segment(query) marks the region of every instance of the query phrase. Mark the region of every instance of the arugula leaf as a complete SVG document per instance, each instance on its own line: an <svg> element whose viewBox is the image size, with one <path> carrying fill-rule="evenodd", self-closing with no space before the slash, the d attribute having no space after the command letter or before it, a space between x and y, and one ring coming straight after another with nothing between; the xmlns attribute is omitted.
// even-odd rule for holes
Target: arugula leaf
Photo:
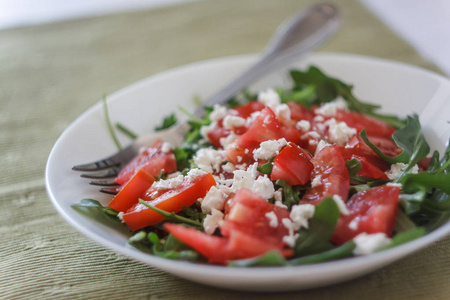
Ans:
<svg viewBox="0 0 450 300"><path fill-rule="evenodd" d="M155 126L155 131L160 131L169 128L177 123L177 119L174 113L173 113L168 116L164 118L162 124L156 127Z"/></svg>
<svg viewBox="0 0 450 300"><path fill-rule="evenodd" d="M390 243L386 246L377 251L381 251L392 248L411 241L421 237L426 234L426 230L423 228L419 227L415 227L405 232L399 233L397 234L392 238Z"/></svg>
<svg viewBox="0 0 450 300"><path fill-rule="evenodd" d="M299 188L290 185L285 182L287 181L281 180L276 180L275 184L282 187L283 189L282 194L283 192L283 204L287 206L290 211L291 206L294 205L298 204L300 201L299 192Z"/></svg>
<svg viewBox="0 0 450 300"><path fill-rule="evenodd" d="M270 175L272 171L273 166L273 162L275 158L276 157L273 157L269 159L267 163L263 164L256 169L261 173Z"/></svg>
<svg viewBox="0 0 450 300"><path fill-rule="evenodd" d="M397 146L403 150L402 153L394 157L387 156L377 147L369 141L366 131L363 129L360 134L365 143L380 157L391 164L400 163L408 164L402 173L405 173L429 153L430 148L422 132L418 116L414 114L413 116L407 116L407 124L402 128L397 130L392 137Z"/></svg>
<svg viewBox="0 0 450 300"><path fill-rule="evenodd" d="M148 233L141 231L136 234L129 239L128 243L141 251L153 254L160 257L170 259L196 261L200 255L197 252L184 245L171 235L168 235L165 239L160 239L156 233L152 232Z"/></svg>
<svg viewBox="0 0 450 300"><path fill-rule="evenodd" d="M288 265L288 264L282 255L277 251L270 251L260 256L254 257L256 258L245 259L230 261L227 266L234 267L253 267L276 266L284 266Z"/></svg>
<svg viewBox="0 0 450 300"><path fill-rule="evenodd" d="M72 204L71 207L76 210L100 222L109 226L114 226L117 230L124 231L129 231L128 227L123 223L120 220L117 216L119 212L109 207L103 207L97 200L85 198L80 201L80 203Z"/></svg>
<svg viewBox="0 0 450 300"><path fill-rule="evenodd" d="M422 172L417 174L409 174L403 177L401 181L404 191L408 193L413 193L419 191L424 187L428 189L435 188L439 189L448 194L450 194L450 173L445 174L439 173L432 174L428 172Z"/></svg>
<svg viewBox="0 0 450 300"><path fill-rule="evenodd" d="M352 240L348 242L343 244L338 247L332 249L327 251L294 259L288 261L290 265L299 265L310 264L340 259L353 256L353 251L356 246Z"/></svg>
<svg viewBox="0 0 450 300"><path fill-rule="evenodd" d="M339 209L335 201L330 196L326 196L319 204L315 206L315 210L313 218L310 219L308 229L303 228L299 232L299 236L294 247L294 256L304 256L323 252L333 248L333 244L329 241L335 230L336 225L340 215Z"/></svg>

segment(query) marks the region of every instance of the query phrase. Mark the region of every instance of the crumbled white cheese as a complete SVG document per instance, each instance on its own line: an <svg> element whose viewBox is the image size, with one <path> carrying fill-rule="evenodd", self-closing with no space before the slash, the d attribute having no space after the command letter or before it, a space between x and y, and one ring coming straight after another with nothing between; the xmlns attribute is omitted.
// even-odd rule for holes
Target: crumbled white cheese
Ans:
<svg viewBox="0 0 450 300"><path fill-rule="evenodd" d="M318 144L318 142L319 141L315 140L312 139L308 141L309 145L313 146Z"/></svg>
<svg viewBox="0 0 450 300"><path fill-rule="evenodd" d="M219 142L223 149L228 149L233 143L235 141L241 136L234 133L235 132L230 132L230 133L228 136L220 138L219 141Z"/></svg>
<svg viewBox="0 0 450 300"><path fill-rule="evenodd" d="M322 180L321 182L322 178L321 175L316 175L318 176L315 176L311 182L311 187L314 188L320 186L322 184Z"/></svg>
<svg viewBox="0 0 450 300"><path fill-rule="evenodd" d="M310 130L311 126L310 122L306 120L301 120L296 123L296 128L301 131L306 132Z"/></svg>
<svg viewBox="0 0 450 300"><path fill-rule="evenodd" d="M124 213L125 212L119 212L117 215L117 216L122 223L124 223L123 217Z"/></svg>
<svg viewBox="0 0 450 300"><path fill-rule="evenodd" d="M344 99L340 98L339 98L335 100L334 101L325 103L315 110L316 114L320 114L324 116L328 116L331 117L336 115L337 111L337 109L346 109L348 108L347 103Z"/></svg>
<svg viewBox="0 0 450 300"><path fill-rule="evenodd" d="M206 174L206 172L202 170L197 168L194 168L190 170L189 171L186 175L187 180L191 182L192 182L197 178Z"/></svg>
<svg viewBox="0 0 450 300"><path fill-rule="evenodd" d="M269 218L269 226L273 228L279 227L278 226L278 219L276 215L273 211L266 213L265 216L268 220Z"/></svg>
<svg viewBox="0 0 450 300"><path fill-rule="evenodd" d="M160 190L171 189L175 189L181 185L183 181L184 177L183 175L178 175L178 176L168 179L164 180L162 179L158 181L153 182L152 186L150 187Z"/></svg>
<svg viewBox="0 0 450 300"><path fill-rule="evenodd" d="M209 114L209 119L212 121L219 121L219 120L224 118L227 114L227 108L224 106L217 104L216 103L213 107L213 111Z"/></svg>
<svg viewBox="0 0 450 300"><path fill-rule="evenodd" d="M212 121L209 125L205 125L200 128L200 133L204 138L208 138L208 134L217 128L218 128L218 124L217 121Z"/></svg>
<svg viewBox="0 0 450 300"><path fill-rule="evenodd" d="M193 158L195 163L198 167L206 172L211 173L220 171L220 167L225 157L225 151L221 150L217 150L210 148L203 148L198 150L196 154Z"/></svg>
<svg viewBox="0 0 450 300"><path fill-rule="evenodd" d="M226 196L224 192L218 188L214 186L210 188L210 189L205 196L201 201L201 206L202 212L207 214L212 212L211 211L214 209L218 210L222 210L225 202Z"/></svg>
<svg viewBox="0 0 450 300"><path fill-rule="evenodd" d="M260 196L265 199L268 199L272 197L275 191L274 186L272 182L269 178L261 176L259 176L253 183L251 190Z"/></svg>
<svg viewBox="0 0 450 300"><path fill-rule="evenodd" d="M388 186L392 186L402 188L402 184L401 183L397 183L389 182L385 185Z"/></svg>
<svg viewBox="0 0 450 300"><path fill-rule="evenodd" d="M280 152L281 148L287 145L287 142L285 138L282 138L278 140L271 140L265 141L261 143L259 148L255 149L253 152L253 156L255 160L264 159L269 159L276 156Z"/></svg>
<svg viewBox="0 0 450 300"><path fill-rule="evenodd" d="M173 148L171 144L167 142L163 142L163 143L161 147L161 152L166 153L167 153L173 149L171 148Z"/></svg>
<svg viewBox="0 0 450 300"><path fill-rule="evenodd" d="M330 145L329 143L322 139L318 142L315 153L316 155L319 152L325 147Z"/></svg>
<svg viewBox="0 0 450 300"><path fill-rule="evenodd" d="M257 170L258 165L259 164L255 163L254 164L249 166L246 170L236 170L232 173L234 174L233 180L232 191L236 191L242 188L246 188L250 190L252 189L254 181L258 175L258 171Z"/></svg>
<svg viewBox="0 0 450 300"><path fill-rule="evenodd" d="M339 146L342 146L346 144L349 140L352 137L357 133L356 129L348 126L345 122L338 122L333 118L325 122L325 123L328 127L329 140L334 143L335 143Z"/></svg>
<svg viewBox="0 0 450 300"><path fill-rule="evenodd" d="M410 170L410 173L412 174L416 174L419 172L419 168L418 165L414 165Z"/></svg>
<svg viewBox="0 0 450 300"><path fill-rule="evenodd" d="M214 178L218 186L219 187L224 186L231 187L232 183L233 183L233 179L229 178L231 179L224 178L226 177L222 174L218 174L220 175L213 175Z"/></svg>
<svg viewBox="0 0 450 300"><path fill-rule="evenodd" d="M403 168L404 168L407 166L403 163L394 163L396 164L392 164L390 170L389 170L385 172L389 179L396 179L400 174Z"/></svg>
<svg viewBox="0 0 450 300"><path fill-rule="evenodd" d="M232 129L236 127L240 127L245 125L246 121L247 120L243 118L238 116L227 115L223 120L223 128L228 129Z"/></svg>
<svg viewBox="0 0 450 300"><path fill-rule="evenodd" d="M348 227L352 230L357 230L358 228L358 224L359 224L357 220L353 220L349 223Z"/></svg>
<svg viewBox="0 0 450 300"><path fill-rule="evenodd" d="M339 195L333 195L333 199L337 205L341 214L346 215L348 215L350 213L347 208L345 203Z"/></svg>
<svg viewBox="0 0 450 300"><path fill-rule="evenodd" d="M299 230L301 228L308 228L308 221L313 217L315 210L315 206L310 204L302 204L298 205L295 205L291 207L290 218L293 222L295 230Z"/></svg>
<svg viewBox="0 0 450 300"><path fill-rule="evenodd" d="M391 240L383 233L377 233L373 234L361 233L353 239L353 240L356 245L355 249L352 251L356 255L365 255L370 254L375 252L381 248L387 246Z"/></svg>
<svg viewBox="0 0 450 300"><path fill-rule="evenodd" d="M246 120L246 126L249 126L254 123L259 116L260 116L261 112L262 111L256 111L252 113L251 113L249 117Z"/></svg>
<svg viewBox="0 0 450 300"><path fill-rule="evenodd" d="M203 225L205 232L206 233L211 235L220 225L223 220L224 214L220 211L216 209L213 208L211 214L206 215L205 219L203 221Z"/></svg>
<svg viewBox="0 0 450 300"><path fill-rule="evenodd" d="M317 115L312 119L316 122L322 122L324 121L324 117L321 115Z"/></svg>
<svg viewBox="0 0 450 300"><path fill-rule="evenodd" d="M279 94L273 89L266 89L268 90L259 93L258 96L258 101L267 106L273 109L281 103L281 100Z"/></svg>
<svg viewBox="0 0 450 300"><path fill-rule="evenodd" d="M268 115L264 118L263 123L262 127L263 125L263 127L270 123L270 115Z"/></svg>
<svg viewBox="0 0 450 300"><path fill-rule="evenodd" d="M354 148L355 144L351 145L347 143L345 146L346 149L349 149Z"/></svg>
<svg viewBox="0 0 450 300"><path fill-rule="evenodd" d="M166 179L171 179L176 177L182 174L180 171L175 171L177 172L174 172L170 174L168 174Z"/></svg>
<svg viewBox="0 0 450 300"><path fill-rule="evenodd" d="M297 233L295 233L295 226L291 219L287 218L283 218L282 221L283 226L288 229L288 235L284 236L281 240L289 246L294 248L296 240L298 238L299 234Z"/></svg>
<svg viewBox="0 0 450 300"><path fill-rule="evenodd" d="M227 164L222 165L222 169L224 172L231 173L236 170L236 168L234 164L230 162L225 163Z"/></svg>
<svg viewBox="0 0 450 300"><path fill-rule="evenodd" d="M321 137L319 133L315 131L310 131L306 133L301 136L302 139L307 139L305 138L311 137L317 139L321 139Z"/></svg>
<svg viewBox="0 0 450 300"><path fill-rule="evenodd" d="M275 114L279 120L287 121L291 120L291 112L289 106L286 104L281 104L277 106L276 106L274 110Z"/></svg>

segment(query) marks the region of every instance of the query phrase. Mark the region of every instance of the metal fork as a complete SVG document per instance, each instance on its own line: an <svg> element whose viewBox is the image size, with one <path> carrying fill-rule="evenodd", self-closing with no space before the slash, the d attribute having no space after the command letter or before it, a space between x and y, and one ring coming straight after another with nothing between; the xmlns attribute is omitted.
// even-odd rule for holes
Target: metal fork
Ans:
<svg viewBox="0 0 450 300"><path fill-rule="evenodd" d="M279 26L266 47L260 59L246 71L202 104L204 106L210 106L223 103L241 91L250 84L274 69L284 66L303 55L317 48L337 32L340 26L340 15L336 7L330 4L321 3L313 5ZM180 145L189 126L185 122L173 127L138 138L130 145L112 156L90 163L73 166L72 170L87 172L80 175L82 177L97 179L104 179L117 176L122 166L136 156L142 148L151 144L160 138L174 145ZM116 183L104 180L90 181L90 184L108 187L113 187ZM203 113L203 107L196 109L193 115L200 117ZM102 192L114 193L114 189L106 188Z"/></svg>

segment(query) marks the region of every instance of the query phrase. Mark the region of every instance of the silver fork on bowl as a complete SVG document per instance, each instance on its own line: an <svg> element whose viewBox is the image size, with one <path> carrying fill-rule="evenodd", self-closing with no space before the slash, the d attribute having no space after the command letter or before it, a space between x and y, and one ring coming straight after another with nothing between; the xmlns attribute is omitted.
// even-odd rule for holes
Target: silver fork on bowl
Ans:
<svg viewBox="0 0 450 300"><path fill-rule="evenodd" d="M204 102L192 115L200 116L204 113L202 107L223 103L234 96L256 80L269 72L286 65L320 46L338 31L341 21L340 15L336 7L330 4L322 3L313 5L282 24L277 29L264 50L260 59L242 74L218 92ZM137 139L131 144L114 155L91 163L76 165L72 167L73 170L87 172L82 174L81 177L96 179L104 179L117 176L122 167L139 153L141 148L151 145L156 139L161 139L175 145L180 145L183 141L185 133L189 126L186 121L164 130L155 132ZM89 184L110 187L117 184L104 180L89 181ZM100 191L112 193L110 189L105 188Z"/></svg>

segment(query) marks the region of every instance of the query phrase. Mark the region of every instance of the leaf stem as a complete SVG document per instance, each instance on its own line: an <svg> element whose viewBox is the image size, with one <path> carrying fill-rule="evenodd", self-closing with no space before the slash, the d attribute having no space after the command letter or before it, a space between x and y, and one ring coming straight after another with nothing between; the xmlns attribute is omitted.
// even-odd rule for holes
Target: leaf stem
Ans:
<svg viewBox="0 0 450 300"><path fill-rule="evenodd" d="M117 137L113 127L110 120L109 115L106 99L106 95L104 95L102 99L104 111L105 118L109 132L110 132L112 138L118 149L119 150L123 149Z"/></svg>

